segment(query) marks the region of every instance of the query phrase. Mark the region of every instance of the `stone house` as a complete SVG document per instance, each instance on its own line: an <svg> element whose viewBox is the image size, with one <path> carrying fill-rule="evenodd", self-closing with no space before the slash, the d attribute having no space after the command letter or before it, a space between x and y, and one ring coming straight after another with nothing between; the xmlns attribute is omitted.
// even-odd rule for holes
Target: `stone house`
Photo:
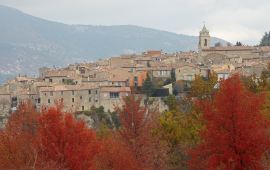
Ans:
<svg viewBox="0 0 270 170"><path fill-rule="evenodd" d="M55 70L51 70L47 72L46 73L44 76L44 81L48 83L61 84L66 84L68 85L77 84L81 81L78 75L75 70L67 70L61 69L57 69Z"/></svg>
<svg viewBox="0 0 270 170"><path fill-rule="evenodd" d="M199 75L204 77L208 77L209 73L209 69L206 67L200 67L195 65L189 64L184 64L186 65L181 65L176 68L175 69L175 73L176 81L181 80L187 81L191 81L195 79L195 75Z"/></svg>
<svg viewBox="0 0 270 170"><path fill-rule="evenodd" d="M116 108L114 107L120 107L122 106L123 98L129 95L130 95L131 91L130 87L101 87L100 90L100 106L101 104L104 108L104 110L108 111L108 110L112 111Z"/></svg>
<svg viewBox="0 0 270 170"><path fill-rule="evenodd" d="M172 68L170 67L154 67L152 68L151 69L151 74L153 77L154 78L171 78L171 76Z"/></svg>
<svg viewBox="0 0 270 170"><path fill-rule="evenodd" d="M121 56L119 57L111 57L109 60L109 65L110 67L114 67L119 68L126 64L132 64L135 62L133 61L134 57L132 56Z"/></svg>
<svg viewBox="0 0 270 170"><path fill-rule="evenodd" d="M83 85L57 85L53 87L44 87L40 89L40 102L41 108L43 107L47 108L55 105L56 102L62 102L63 104L63 110L66 111L70 112L79 111L90 110L91 106L96 106L96 107L100 106L99 89L97 86L89 85L85 84Z"/></svg>

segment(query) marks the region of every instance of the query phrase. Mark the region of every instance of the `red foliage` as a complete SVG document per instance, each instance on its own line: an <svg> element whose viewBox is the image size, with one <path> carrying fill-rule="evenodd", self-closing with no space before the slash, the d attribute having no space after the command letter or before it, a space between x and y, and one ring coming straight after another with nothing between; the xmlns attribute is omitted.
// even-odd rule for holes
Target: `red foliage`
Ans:
<svg viewBox="0 0 270 170"><path fill-rule="evenodd" d="M137 163L136 168L141 169L163 169L165 160L166 146L162 143L160 141L157 137L153 135L151 131L155 125L155 121L154 117L157 112L153 112L149 109L142 105L141 98L137 98L134 96L130 96L124 99L124 103L121 109L118 109L120 120L122 126L119 132L120 136L120 140L124 142L131 151L138 164Z"/></svg>
<svg viewBox="0 0 270 170"><path fill-rule="evenodd" d="M37 156L37 151L35 146L36 140L36 135L35 137L37 126L37 122L38 114L33 107L30 102L26 102L21 104L18 108L17 112L13 113L9 119L5 129L0 133L0 169L32 169L35 165L36 160Z"/></svg>
<svg viewBox="0 0 270 170"><path fill-rule="evenodd" d="M137 167L138 164L133 156L133 154L129 148L122 142L118 139L114 137L108 137L104 139L103 138L101 152L96 156L95 160L96 164L95 168L98 170L102 170L106 169L111 170L140 170Z"/></svg>
<svg viewBox="0 0 270 170"><path fill-rule="evenodd" d="M246 90L240 81L239 76L236 75L222 82L220 91L216 94L213 101L205 101L199 104L204 112L203 118L206 120L206 127L202 134L202 143L190 153L192 157L190 164L190 169L233 169L237 170L252 169L263 169L261 162L262 157L269 148L269 137L266 130L269 128L269 124L260 112L261 107L263 103L264 96L254 94Z"/></svg>
<svg viewBox="0 0 270 170"><path fill-rule="evenodd" d="M87 128L83 122L76 121L71 114L63 113L60 109L56 108L51 108L47 111L40 117L39 121L40 129L39 127L40 149L40 155L42 155L42 159L50 161L55 161L62 168L72 169L77 170L87 169L93 165L93 159L95 155L99 152L100 145L97 141L95 133L91 130Z"/></svg>
<svg viewBox="0 0 270 170"><path fill-rule="evenodd" d="M127 141L128 142L132 142L132 140L136 138L142 134L146 126L149 119L149 115L146 114L147 108L143 106L141 106L141 99L139 98L137 99L133 96L132 96L124 99L124 103L123 108L119 109L118 109L120 120L122 127L122 128L120 132L121 136L123 136Z"/></svg>

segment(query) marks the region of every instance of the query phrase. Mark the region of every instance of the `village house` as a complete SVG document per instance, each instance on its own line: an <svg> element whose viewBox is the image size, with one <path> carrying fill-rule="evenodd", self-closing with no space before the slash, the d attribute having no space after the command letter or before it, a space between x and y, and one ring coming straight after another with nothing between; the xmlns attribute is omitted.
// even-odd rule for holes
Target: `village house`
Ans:
<svg viewBox="0 0 270 170"><path fill-rule="evenodd" d="M134 64L134 55L122 55L124 56L116 57L111 57L109 60L109 65L110 67L114 67L119 68L126 64Z"/></svg>
<svg viewBox="0 0 270 170"><path fill-rule="evenodd" d="M218 81L227 79L234 71L235 70L235 66L231 64L222 64L218 65L212 65L211 67L211 71L217 74L218 80Z"/></svg>
<svg viewBox="0 0 270 170"><path fill-rule="evenodd" d="M171 76L172 68L170 67L155 67L151 68L151 70L152 73L151 74L153 78L171 78Z"/></svg>
<svg viewBox="0 0 270 170"><path fill-rule="evenodd" d="M245 76L255 76L256 78L260 78L261 76L261 74L263 70L267 70L268 65L266 63L262 63L261 62L257 63L251 63L244 65L237 66L235 67L235 71L232 73L235 74L235 73Z"/></svg>
<svg viewBox="0 0 270 170"><path fill-rule="evenodd" d="M57 69L56 69L48 71L47 71L44 76L44 81L49 83L60 84L69 84L67 85L77 84L81 82L81 80L76 72L76 70Z"/></svg>
<svg viewBox="0 0 270 170"><path fill-rule="evenodd" d="M187 81L191 81L195 79L195 75L199 75L207 78L209 74L209 69L206 67L200 67L193 64L182 64L175 68L175 73L176 81L181 80Z"/></svg>
<svg viewBox="0 0 270 170"><path fill-rule="evenodd" d="M114 107L120 105L122 101L122 97L128 96L130 93L130 87L99 87L85 84L83 85L60 85L52 87L45 87L40 89L40 104L41 108L47 108L53 106L57 103L63 103L63 110L68 112L83 111L90 110L92 106L98 107L103 106L105 110L114 110Z"/></svg>
<svg viewBox="0 0 270 170"><path fill-rule="evenodd" d="M99 88L96 86L85 84L83 85L56 85L52 87L44 87L40 88L40 106L46 108L53 106L58 102L59 103L63 103L63 110L69 112L79 111L90 110L91 106L96 106L96 107L100 106L99 93Z"/></svg>
<svg viewBox="0 0 270 170"><path fill-rule="evenodd" d="M103 106L105 111L109 111L107 110L113 111L116 107L120 107L122 106L122 102L123 98L128 96L129 94L130 96L131 91L130 87L101 87L100 90L100 105Z"/></svg>

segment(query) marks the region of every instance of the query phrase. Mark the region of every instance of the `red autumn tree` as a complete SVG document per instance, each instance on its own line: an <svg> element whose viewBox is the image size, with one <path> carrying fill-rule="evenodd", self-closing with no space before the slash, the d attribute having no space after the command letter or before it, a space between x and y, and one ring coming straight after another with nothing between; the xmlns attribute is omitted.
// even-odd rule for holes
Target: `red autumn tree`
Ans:
<svg viewBox="0 0 270 170"><path fill-rule="evenodd" d="M97 141L94 131L88 129L84 123L80 121L75 120L72 115L67 113L63 113L59 108L55 107L49 109L43 113L39 120L39 125L40 153L42 160L53 161L62 168L78 170L90 169L93 168L93 159L95 155L99 152L100 145Z"/></svg>
<svg viewBox="0 0 270 170"><path fill-rule="evenodd" d="M130 149L134 156L138 164L135 166L139 169L161 169L165 168L164 165L165 159L166 147L157 137L153 135L152 131L156 124L155 118L158 112L154 112L150 109L142 104L141 99L134 96L130 96L125 98L122 108L118 108L117 111L119 114L121 124L121 128L119 131L120 136L120 140L124 142Z"/></svg>
<svg viewBox="0 0 270 170"><path fill-rule="evenodd" d="M138 165L131 150L127 147L127 145L117 138L117 135L113 133L113 134L108 137L105 137L102 141L102 145L100 153L99 152L95 158L95 169L98 170L102 170L106 169L111 170L139 170L136 165Z"/></svg>
<svg viewBox="0 0 270 170"><path fill-rule="evenodd" d="M204 113L203 117L206 122L205 130L202 133L202 143L190 153L192 158L189 164L191 169L228 169L233 170L256 169L263 169L262 164L262 157L269 148L270 145L267 130L269 128L269 124L260 112L261 107L263 103L264 97L261 95L257 95L251 92L247 91L241 82L238 75L235 75L230 78L222 82L219 92L215 96L213 101L206 101L199 104Z"/></svg>
<svg viewBox="0 0 270 170"><path fill-rule="evenodd" d="M0 169L31 169L35 168L36 160L38 156L38 152L35 146L36 142L36 136L37 126L38 114L35 109L30 102L24 102L26 103L21 103L16 112L12 114L7 123L5 128L0 132Z"/></svg>

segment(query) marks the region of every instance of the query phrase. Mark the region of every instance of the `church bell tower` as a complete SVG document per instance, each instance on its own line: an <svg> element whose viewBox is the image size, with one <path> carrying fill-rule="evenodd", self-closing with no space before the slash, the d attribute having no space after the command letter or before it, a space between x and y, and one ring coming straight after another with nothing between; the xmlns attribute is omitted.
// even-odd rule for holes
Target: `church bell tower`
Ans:
<svg viewBox="0 0 270 170"><path fill-rule="evenodd" d="M199 42L198 47L199 51L203 51L201 50L206 49L210 48L210 36L209 32L205 26L205 24L200 32L199 37Z"/></svg>

